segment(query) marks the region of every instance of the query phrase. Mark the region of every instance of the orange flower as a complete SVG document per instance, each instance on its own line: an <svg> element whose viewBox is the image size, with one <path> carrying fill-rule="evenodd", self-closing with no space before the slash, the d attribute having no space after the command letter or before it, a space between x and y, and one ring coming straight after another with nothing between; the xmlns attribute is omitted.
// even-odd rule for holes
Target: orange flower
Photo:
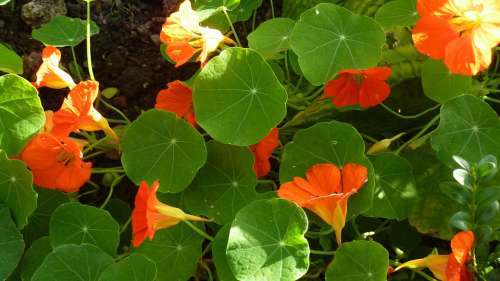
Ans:
<svg viewBox="0 0 500 281"><path fill-rule="evenodd" d="M472 273L468 269L467 265L471 258L470 253L472 250L474 242L474 235L472 231L463 231L456 234L451 241L451 245L452 253L448 255L437 255L433 254L421 259L409 261L399 266L396 271L403 268L422 268L427 267L434 275L438 280L447 281L473 281Z"/></svg>
<svg viewBox="0 0 500 281"><path fill-rule="evenodd" d="M201 52L196 61L200 61L204 65L208 58L209 53L216 51L223 42L229 44L234 44L234 41L226 37L218 30L200 26L200 23L196 12L192 10L191 4L189 0L185 0L180 6L179 11L172 13L166 20L162 28L160 36L161 41L167 44L166 54L176 63L176 68L188 62L197 52Z"/></svg>
<svg viewBox="0 0 500 281"><path fill-rule="evenodd" d="M150 189L145 181L142 181L135 199L135 207L132 213L132 218L133 246L138 248L147 237L152 240L157 230L167 228L175 225L184 220L197 221L207 221L206 219L184 213L181 209L167 205L159 201L156 196L156 193L159 187L159 182L155 181Z"/></svg>
<svg viewBox="0 0 500 281"><path fill-rule="evenodd" d="M34 184L43 188L60 190L66 192L76 192L90 179L92 164L84 162L82 158L83 156L80 145L69 138L65 137L60 137L47 133L41 133L34 138L25 148L20 157L31 171L34 178Z"/></svg>
<svg viewBox="0 0 500 281"><path fill-rule="evenodd" d="M81 82L72 89L63 104L60 110L54 113L53 120L53 134L60 136L68 136L70 133L78 130L93 131L103 130L107 135L111 136L114 140L118 141L118 137L110 127L107 120L92 106L98 95L98 91L99 86L98 82L92 81L84 81L86 82Z"/></svg>
<svg viewBox="0 0 500 281"><path fill-rule="evenodd" d="M325 87L324 94L327 97L338 107L350 106L359 104L361 107L366 108L372 107L377 105L384 101L390 94L390 87L385 80L389 78L392 72L390 68L386 67L375 67L363 70L356 70L350 69L339 72L337 78L328 82Z"/></svg>
<svg viewBox="0 0 500 281"><path fill-rule="evenodd" d="M36 81L33 83L35 87L47 87L57 89L61 89L66 87L73 88L75 85L75 83L70 75L66 72L59 68L59 64L61 59L61 55L60 51L56 47L48 46L43 49L42 53L42 57L43 63L39 68L36 74Z"/></svg>
<svg viewBox="0 0 500 281"><path fill-rule="evenodd" d="M257 177L261 177L266 176L269 172L271 168L271 164L270 164L269 160L274 150L279 144L279 131L277 128L273 128L269 134L260 142L254 145L250 146L250 148L254 156L255 162L253 168L257 176Z"/></svg>
<svg viewBox="0 0 500 281"><path fill-rule="evenodd" d="M168 89L161 90L158 94L156 101L155 108L175 113L178 117L183 118L188 122L194 126L196 125L196 121L193 109L192 90L179 80L177 80L168 84Z"/></svg>
<svg viewBox="0 0 500 281"><path fill-rule="evenodd" d="M417 49L421 52L435 59L443 59L450 71L454 73L466 75L474 75L488 67L491 63L492 54L491 49L500 43L500 2L496 0L470 1L448 0L418 0L417 9L421 17L413 29L413 40Z"/></svg>
<svg viewBox="0 0 500 281"><path fill-rule="evenodd" d="M278 191L278 196L296 203L300 206L308 209L315 213L331 226L335 232L338 244L341 245L341 233L346 221L348 199L360 189L368 179L368 172L366 167L353 163L349 163L343 166L341 171L336 165L329 163L324 164L317 164L313 166L307 171L306 176L307 180L296 176L293 181L283 184Z"/></svg>

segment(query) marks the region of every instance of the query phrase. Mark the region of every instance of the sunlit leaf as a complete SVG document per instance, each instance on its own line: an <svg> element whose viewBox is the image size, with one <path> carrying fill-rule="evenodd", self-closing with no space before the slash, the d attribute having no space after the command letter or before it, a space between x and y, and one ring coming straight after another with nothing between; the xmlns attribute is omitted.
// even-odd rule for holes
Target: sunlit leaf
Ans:
<svg viewBox="0 0 500 281"><path fill-rule="evenodd" d="M436 60L428 59L422 66L422 82L424 94L431 99L439 103L444 103L450 99L469 92L472 87L472 76L464 76L451 73L441 60Z"/></svg>
<svg viewBox="0 0 500 281"><path fill-rule="evenodd" d="M131 255L117 263L111 265L103 272L99 278L99 281L154 281L156 277L156 265L152 261L148 259L144 256L139 254L131 254Z"/></svg>
<svg viewBox="0 0 500 281"><path fill-rule="evenodd" d="M22 74L23 72L23 63L22 58L13 51L3 44L0 43L0 71L1 71L14 74ZM2 5L0 1L0 6Z"/></svg>
<svg viewBox="0 0 500 281"><path fill-rule="evenodd" d="M419 15L416 9L416 4L417 0L396 0L394 1L388 2L378 9L377 13L375 15L375 20L381 24L385 28L389 27L398 26L410 26L416 23L419 18Z"/></svg>
<svg viewBox="0 0 500 281"><path fill-rule="evenodd" d="M40 28L33 30L32 35L33 39L37 40L47 45L58 47L64 47L69 46L74 47L80 44L86 37L86 20L59 15L54 17L51 21L41 26ZM91 36L99 33L99 27L91 20L90 29Z"/></svg>
<svg viewBox="0 0 500 281"><path fill-rule="evenodd" d="M296 23L292 20L287 18L274 18L263 23L253 32L248 35L249 47L258 51L266 58L271 58L278 53L288 50L290 47L290 35Z"/></svg>
<svg viewBox="0 0 500 281"><path fill-rule="evenodd" d="M227 261L226 256L226 250L229 236L230 224L226 225L218 231L213 243L212 250L212 255L214 263L216 268L217 276L221 281L237 281L232 272Z"/></svg>

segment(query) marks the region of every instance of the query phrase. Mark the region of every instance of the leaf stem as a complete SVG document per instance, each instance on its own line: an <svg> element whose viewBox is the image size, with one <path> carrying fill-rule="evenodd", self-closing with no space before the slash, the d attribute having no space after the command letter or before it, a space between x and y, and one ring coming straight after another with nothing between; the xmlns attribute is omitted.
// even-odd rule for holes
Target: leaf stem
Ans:
<svg viewBox="0 0 500 281"><path fill-rule="evenodd" d="M204 260L200 260L200 262L199 262L201 266L202 267L204 268L208 275L208 281L212 281L214 280L213 278L213 274L209 266L204 262L202 261Z"/></svg>
<svg viewBox="0 0 500 281"><path fill-rule="evenodd" d="M275 18L275 12L273 0L270 0L270 4L271 8L272 18Z"/></svg>
<svg viewBox="0 0 500 281"><path fill-rule="evenodd" d="M200 229L196 226L187 220L183 220L184 224L185 223L193 230L197 233L210 241L214 241L214 238L206 233L202 230Z"/></svg>
<svg viewBox="0 0 500 281"><path fill-rule="evenodd" d="M426 133L426 131L430 128L439 120L440 116L439 114L438 114L425 125L417 134L398 148L395 152L397 154L398 154L407 146L411 143L419 138Z"/></svg>
<svg viewBox="0 0 500 281"><path fill-rule="evenodd" d="M110 186L110 189L107 196L105 200L100 207L101 209L105 207L108 203L111 198L114 191L115 186L119 184L124 177L126 175L121 175L123 176L117 177L115 178Z"/></svg>
<svg viewBox="0 0 500 281"><path fill-rule="evenodd" d="M110 104L105 101L103 100L105 99L101 99L102 104L103 104L110 109L114 111L118 114L123 118L123 120L127 122L127 124L130 124L131 122L128 118L122 111Z"/></svg>
<svg viewBox="0 0 500 281"><path fill-rule="evenodd" d="M77 75L80 81L83 81L83 77L80 71L79 65L77 59L74 47L72 45L71 47L71 51L75 68L76 72Z"/></svg>
<svg viewBox="0 0 500 281"><path fill-rule="evenodd" d="M310 253L316 255L334 255L335 253L335 251L330 251L314 250L310 249Z"/></svg>
<svg viewBox="0 0 500 281"><path fill-rule="evenodd" d="M439 104L437 105L424 111L414 115L404 115L397 112L392 109L383 103L379 104L386 110L392 114L400 118L405 119L415 119L425 115L428 113L437 109L442 105Z"/></svg>
<svg viewBox="0 0 500 281"><path fill-rule="evenodd" d="M92 174L97 174L114 173L125 173L125 170L121 167L112 167L110 168L93 168L92 170Z"/></svg>
<svg viewBox="0 0 500 281"><path fill-rule="evenodd" d="M225 7L222 8L222 9L225 16L229 24L233 34L239 47L242 47L242 45L240 41L239 37L232 22L232 21L229 16L227 12L227 8Z"/></svg>
<svg viewBox="0 0 500 281"><path fill-rule="evenodd" d="M120 230L120 234L122 234L127 228L130 224L131 222L132 216L130 216L123 226L122 226Z"/></svg>
<svg viewBox="0 0 500 281"><path fill-rule="evenodd" d="M291 79L289 67L288 56L288 51L285 51L285 55L284 59L285 69L286 74L287 84L291 84Z"/></svg>
<svg viewBox="0 0 500 281"><path fill-rule="evenodd" d="M91 34L91 28L90 24L91 12L90 5L91 7L91 0L86 0L86 41L87 61L87 65L91 81L95 81L95 77L93 71L92 65L91 48L91 38L90 40Z"/></svg>

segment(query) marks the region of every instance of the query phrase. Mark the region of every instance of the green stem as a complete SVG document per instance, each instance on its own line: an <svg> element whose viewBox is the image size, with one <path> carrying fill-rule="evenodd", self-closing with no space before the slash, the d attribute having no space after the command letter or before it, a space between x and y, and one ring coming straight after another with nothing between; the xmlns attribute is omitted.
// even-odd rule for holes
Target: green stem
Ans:
<svg viewBox="0 0 500 281"><path fill-rule="evenodd" d="M108 195L105 200L100 207L101 209L105 207L108 203L111 198L114 191L115 186L119 184L124 177L124 175L121 176L116 178L115 178L111 185L110 184L110 189L108 193Z"/></svg>
<svg viewBox="0 0 500 281"><path fill-rule="evenodd" d="M313 250L311 248L310 252L311 254L318 255L334 255L335 253L335 251L329 251Z"/></svg>
<svg viewBox="0 0 500 281"><path fill-rule="evenodd" d="M89 155L84 156L84 160L87 160L97 156L101 155L105 153L105 151L98 151L91 154L87 154Z"/></svg>
<svg viewBox="0 0 500 281"><path fill-rule="evenodd" d="M105 106L114 111L121 116L124 120L125 121L129 124L132 122L128 119L128 118L122 111L110 104L105 101L103 100L105 99L101 99L101 101Z"/></svg>
<svg viewBox="0 0 500 281"><path fill-rule="evenodd" d="M97 174L114 173L125 173L124 169L121 167L113 167L111 168L93 168L92 171L93 174Z"/></svg>
<svg viewBox="0 0 500 281"><path fill-rule="evenodd" d="M414 115L404 115L397 112L392 109L383 103L379 104L386 110L392 114L400 118L405 119L415 119L425 115L428 113L437 109L440 107L440 104L437 105L424 111Z"/></svg>
<svg viewBox="0 0 500 281"><path fill-rule="evenodd" d="M126 125L130 123L124 120L121 120L109 118L106 118L110 124L114 123L115 124L122 124Z"/></svg>
<svg viewBox="0 0 500 281"><path fill-rule="evenodd" d="M231 20L227 12L227 10L224 6L223 8L223 12L228 22L236 40L239 47L242 47L242 45L240 41L239 37Z"/></svg>
<svg viewBox="0 0 500 281"><path fill-rule="evenodd" d="M299 78L297 83L294 87L294 88L293 92L296 93L299 89L303 81L304 76L302 75L301 74L300 78Z"/></svg>
<svg viewBox="0 0 500 281"><path fill-rule="evenodd" d="M426 131L430 128L439 120L440 116L441 115L437 115L427 123L415 136L405 143L398 148L395 152L397 154L398 154L407 146L411 143L419 138L426 133Z"/></svg>
<svg viewBox="0 0 500 281"><path fill-rule="evenodd" d="M91 142L89 146L88 147L84 149L82 153L85 154L92 150L100 144L106 141L108 141L109 140L105 137L103 138L102 138L94 142Z"/></svg>
<svg viewBox="0 0 500 281"><path fill-rule="evenodd" d="M275 12L273 0L270 0L270 4L271 8L272 18L275 18Z"/></svg>
<svg viewBox="0 0 500 281"><path fill-rule="evenodd" d="M500 100L486 96L483 98L488 101L492 101L491 102L500 104Z"/></svg>
<svg viewBox="0 0 500 281"><path fill-rule="evenodd" d="M254 31L256 26L256 18L257 14L257 10L258 9L254 10L252 18L252 31Z"/></svg>
<svg viewBox="0 0 500 281"><path fill-rule="evenodd" d="M355 241L356 240L363 238L363 234L361 234L361 233L356 222L356 217L353 217L351 221L351 225L356 235Z"/></svg>
<svg viewBox="0 0 500 281"><path fill-rule="evenodd" d="M207 265L201 260L200 262L199 262L202 267L204 268L208 275L208 281L213 281L214 279L213 280L213 275L211 270L209 266Z"/></svg>
<svg viewBox="0 0 500 281"><path fill-rule="evenodd" d="M291 82L289 66L288 57L288 51L285 51L285 55L284 59L285 69L287 80L287 84L290 84Z"/></svg>
<svg viewBox="0 0 500 281"><path fill-rule="evenodd" d="M323 236L331 234L333 232L333 228L328 229L323 231L316 232L314 231L308 231L307 234L317 236Z"/></svg>
<svg viewBox="0 0 500 281"><path fill-rule="evenodd" d="M93 71L92 65L91 50L91 39L90 41L91 33L91 28L90 24L91 18L91 11L90 6L91 0L86 0L86 41L87 61L87 65L91 81L95 81L95 77Z"/></svg>
<svg viewBox="0 0 500 281"><path fill-rule="evenodd" d="M214 241L214 238L203 231L187 220L183 220L183 222L187 224L190 228L203 237L209 240L210 241Z"/></svg>
<svg viewBox="0 0 500 281"><path fill-rule="evenodd" d="M312 94L309 93L305 95L307 100L311 100L316 98L322 94L324 89L324 86L323 86L316 89L315 90Z"/></svg>
<svg viewBox="0 0 500 281"><path fill-rule="evenodd" d="M73 60L75 67L76 72L78 77L80 81L83 81L83 77L80 71L79 65L77 59L74 47L72 46L71 45L71 49Z"/></svg>
<svg viewBox="0 0 500 281"><path fill-rule="evenodd" d="M438 280L430 276L421 270L416 270L412 269L413 273L414 272L418 275L419 275L425 279L429 281L436 281Z"/></svg>
<svg viewBox="0 0 500 281"><path fill-rule="evenodd" d="M362 133L360 133L362 137L373 143L377 143L378 141L378 140L366 134Z"/></svg>
<svg viewBox="0 0 500 281"><path fill-rule="evenodd" d="M126 230L129 225L130 225L132 216L130 216L123 226L122 226L120 230L120 234L121 234Z"/></svg>

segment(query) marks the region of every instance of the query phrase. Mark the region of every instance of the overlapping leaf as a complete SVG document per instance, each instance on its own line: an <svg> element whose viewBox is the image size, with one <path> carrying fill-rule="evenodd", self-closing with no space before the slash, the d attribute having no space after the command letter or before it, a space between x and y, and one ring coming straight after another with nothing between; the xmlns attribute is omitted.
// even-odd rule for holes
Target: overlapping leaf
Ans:
<svg viewBox="0 0 500 281"><path fill-rule="evenodd" d="M457 96L468 93L472 87L472 77L453 74L448 69L442 61L428 59L422 66L422 82L424 94L431 99L439 103L443 103Z"/></svg>
<svg viewBox="0 0 500 281"><path fill-rule="evenodd" d="M23 63L22 58L13 51L3 44L0 43L0 71L1 71L14 74L22 74L23 72Z"/></svg>
<svg viewBox="0 0 500 281"><path fill-rule="evenodd" d="M286 18L275 18L262 23L257 29L248 36L249 47L258 51L266 58L271 58L280 52L287 51L290 47L290 36L295 24L293 20Z"/></svg>
<svg viewBox="0 0 500 281"><path fill-rule="evenodd" d="M133 254L117 263L113 264L106 268L99 278L99 281L154 281L156 277L156 265L152 261L148 259L144 256L139 254Z"/></svg>
<svg viewBox="0 0 500 281"><path fill-rule="evenodd" d="M58 47L64 47L69 46L74 47L80 44L86 37L86 20L59 15L54 17L51 21L41 26L40 28L33 30L32 35L33 38L47 45ZM90 29L91 36L99 33L99 27L91 20Z"/></svg>
<svg viewBox="0 0 500 281"><path fill-rule="evenodd" d="M44 236L34 242L26 252L24 256L20 265L21 271L21 279L24 281L30 281L34 273L43 262L43 261L48 254L52 252L53 249L50 243L49 237Z"/></svg>
<svg viewBox="0 0 500 281"><path fill-rule="evenodd" d="M22 257L25 245L21 234L17 228L11 217L9 210L6 206L0 204L0 280L4 280L8 278L10 274L14 271Z"/></svg>
<svg viewBox="0 0 500 281"><path fill-rule="evenodd" d="M381 24L385 28L396 26L410 26L416 23L419 17L416 7L417 0L396 0L394 1L388 2L378 9L375 15L375 20Z"/></svg>

